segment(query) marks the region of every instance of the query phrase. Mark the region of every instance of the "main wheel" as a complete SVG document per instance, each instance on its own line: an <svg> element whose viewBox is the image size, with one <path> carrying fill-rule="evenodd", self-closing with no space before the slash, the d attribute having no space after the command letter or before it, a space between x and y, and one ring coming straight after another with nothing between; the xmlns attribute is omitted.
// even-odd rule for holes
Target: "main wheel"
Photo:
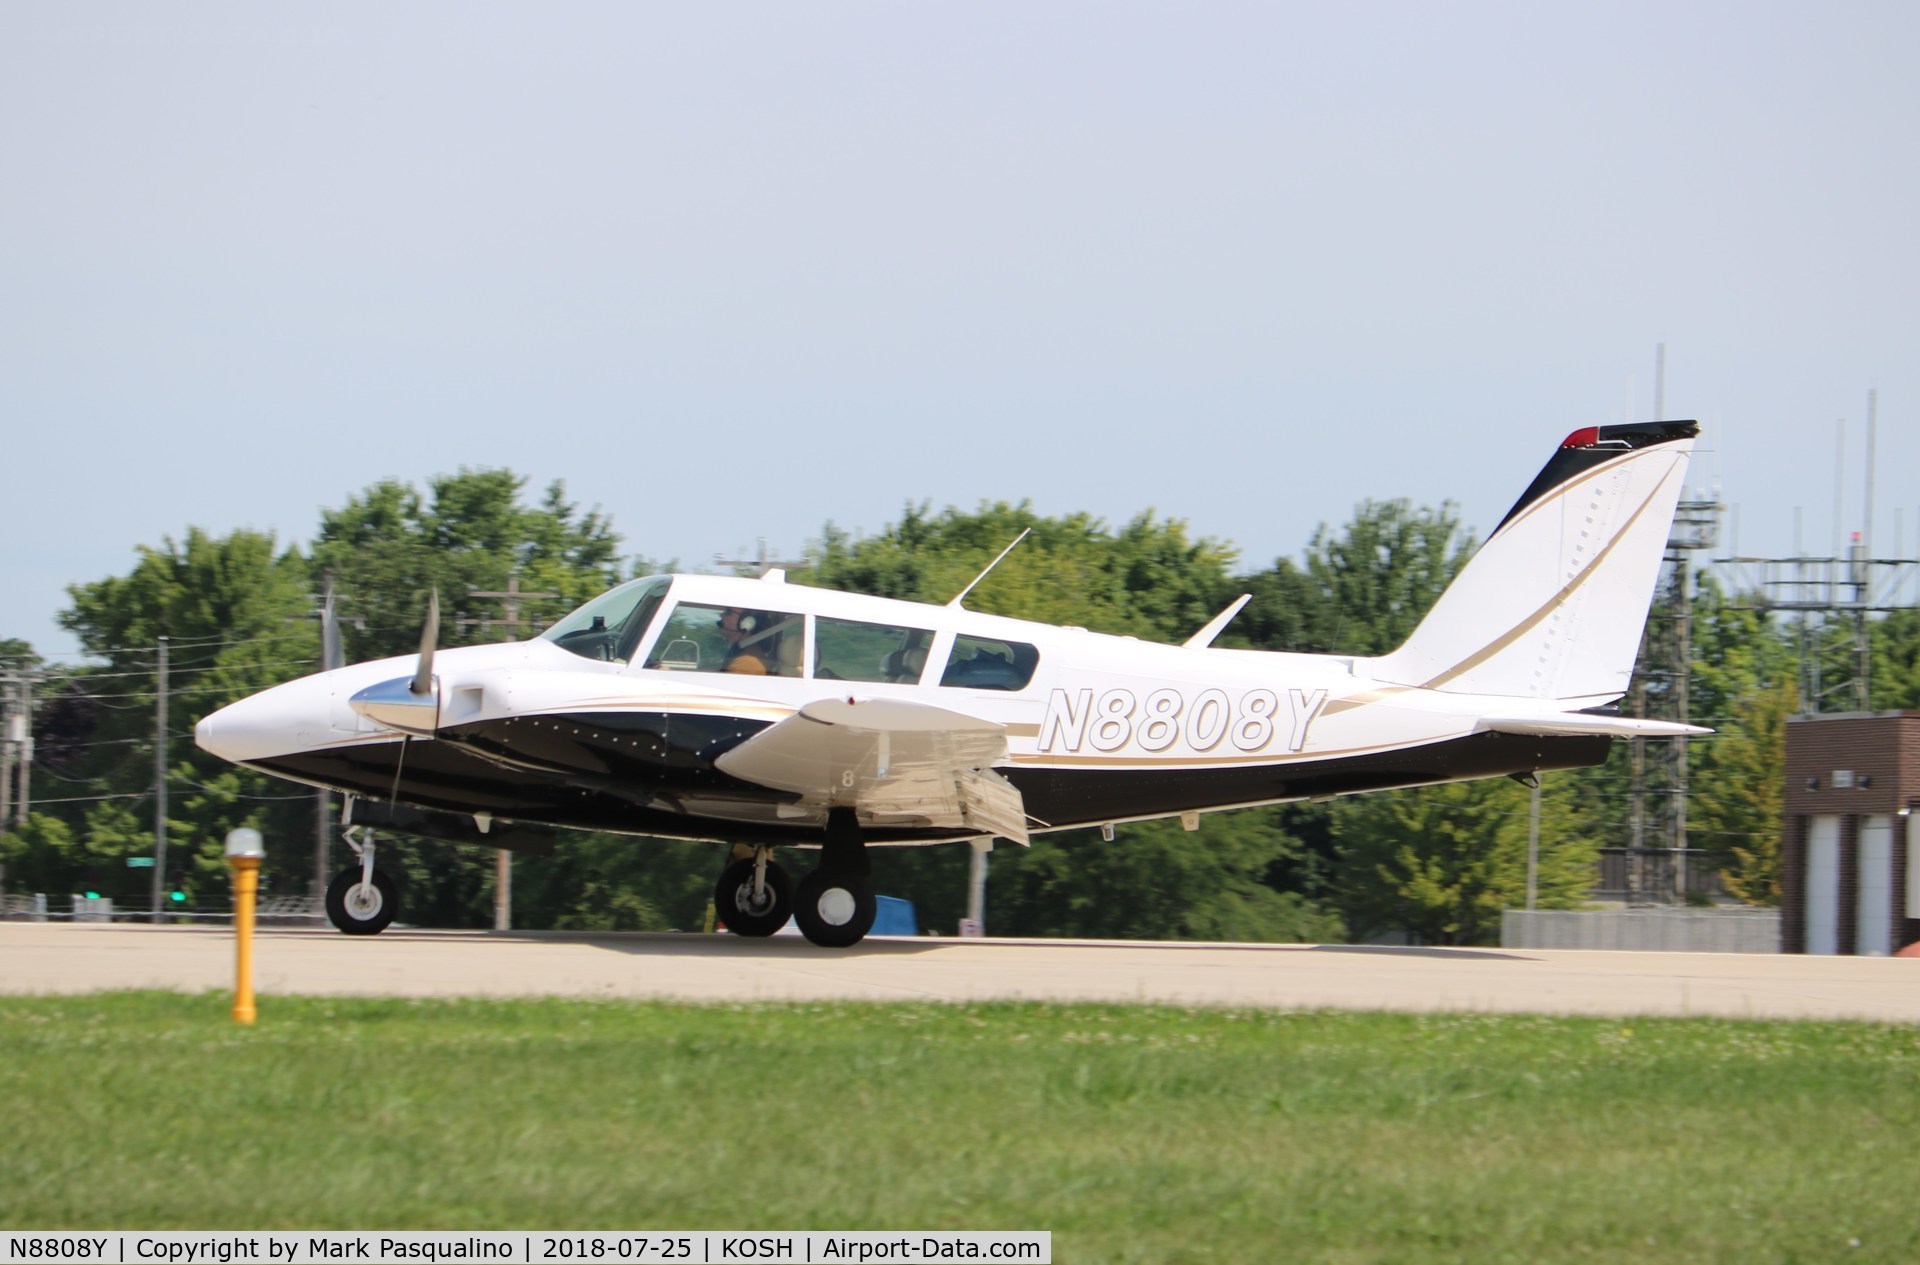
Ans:
<svg viewBox="0 0 1920 1265"><path fill-rule="evenodd" d="M371 935L380 933L394 920L398 907L395 886L383 871L373 871L370 892L361 885L362 869L356 865L340 872L328 886L325 903L328 918L340 932L352 935Z"/></svg>
<svg viewBox="0 0 1920 1265"><path fill-rule="evenodd" d="M801 931L809 941L824 947L848 947L862 940L874 923L878 907L869 881L866 877L829 873L817 868L800 882L795 901L794 917Z"/></svg>
<svg viewBox="0 0 1920 1265"><path fill-rule="evenodd" d="M757 903L753 896L755 862L751 856L727 865L717 883L714 896L716 915L729 931L742 936L769 937L786 924L794 909L793 880L783 868L770 861L766 864L761 898Z"/></svg>

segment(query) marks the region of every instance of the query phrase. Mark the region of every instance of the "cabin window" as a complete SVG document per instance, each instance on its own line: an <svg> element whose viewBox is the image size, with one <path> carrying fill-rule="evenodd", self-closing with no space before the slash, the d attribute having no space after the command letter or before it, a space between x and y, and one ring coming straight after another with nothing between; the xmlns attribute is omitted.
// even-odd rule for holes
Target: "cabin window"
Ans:
<svg viewBox="0 0 1920 1265"><path fill-rule="evenodd" d="M816 619L815 678L875 683L918 684L924 670L934 634L927 630L825 618Z"/></svg>
<svg viewBox="0 0 1920 1265"><path fill-rule="evenodd" d="M584 658L612 662L630 661L669 586L671 578L655 576L638 579L612 589L575 610L542 633L540 637Z"/></svg>
<svg viewBox="0 0 1920 1265"><path fill-rule="evenodd" d="M1023 689L1032 679L1039 657L1037 649L1029 644L1003 641L961 634L957 635L940 683L944 686L977 689L1013 691Z"/></svg>
<svg viewBox="0 0 1920 1265"><path fill-rule="evenodd" d="M797 614L754 608L699 605L681 602L676 606L660 632L644 666L654 669L795 677L803 675L804 618Z"/></svg>

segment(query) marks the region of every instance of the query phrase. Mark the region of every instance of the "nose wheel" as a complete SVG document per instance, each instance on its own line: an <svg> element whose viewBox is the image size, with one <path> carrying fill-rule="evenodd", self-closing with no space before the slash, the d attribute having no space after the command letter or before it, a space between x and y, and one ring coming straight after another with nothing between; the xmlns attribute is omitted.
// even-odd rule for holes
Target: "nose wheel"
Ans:
<svg viewBox="0 0 1920 1265"><path fill-rule="evenodd" d="M384 873L374 872L371 883L363 882L361 868L354 867L341 871L330 883L326 895L326 912L331 923L344 934L369 935L377 934L391 924L397 911L397 895L392 882Z"/></svg>
<svg viewBox="0 0 1920 1265"><path fill-rule="evenodd" d="M361 834L359 827L351 827L342 834L359 859L357 863L339 873L329 884L325 899L325 908L330 922L343 933L353 935L371 935L379 933L392 923L398 911L397 892L391 878L373 868L375 847L373 833L370 829Z"/></svg>

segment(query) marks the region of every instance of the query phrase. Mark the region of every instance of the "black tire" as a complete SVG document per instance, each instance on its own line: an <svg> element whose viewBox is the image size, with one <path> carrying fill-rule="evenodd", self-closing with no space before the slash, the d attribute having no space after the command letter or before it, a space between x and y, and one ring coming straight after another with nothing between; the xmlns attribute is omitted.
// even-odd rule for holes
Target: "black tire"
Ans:
<svg viewBox="0 0 1920 1265"><path fill-rule="evenodd" d="M830 873L817 869L800 882L795 900L794 917L805 937L814 944L832 948L850 947L864 938L875 921L877 906L870 881L864 876Z"/></svg>
<svg viewBox="0 0 1920 1265"><path fill-rule="evenodd" d="M375 870L372 876L372 901L351 900L351 895L361 882L361 868L356 865L340 872L329 885L324 905L330 922L343 933L351 935L375 935L391 924L398 910L397 891L392 881L383 871Z"/></svg>
<svg viewBox="0 0 1920 1265"><path fill-rule="evenodd" d="M752 905L754 859L749 857L728 864L715 886L714 900L717 919L733 934L750 937L763 937L772 935L785 925L794 910L793 879L781 866L769 861L765 870L764 908L755 909Z"/></svg>

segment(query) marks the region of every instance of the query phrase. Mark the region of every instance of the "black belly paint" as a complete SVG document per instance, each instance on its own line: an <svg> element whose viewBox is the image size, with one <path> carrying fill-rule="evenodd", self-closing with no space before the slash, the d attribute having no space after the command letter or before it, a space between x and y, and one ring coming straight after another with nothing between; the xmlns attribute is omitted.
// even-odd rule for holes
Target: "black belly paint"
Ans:
<svg viewBox="0 0 1920 1265"><path fill-rule="evenodd" d="M407 742L397 799L407 804L461 814L485 812L506 820L576 829L779 845L819 843L824 830L811 825L728 821L691 816L674 806L683 797L730 799L767 808L799 797L732 778L714 767L713 760L768 726L764 721L673 713L614 712L504 719L449 727L433 739ZM1605 761L1612 739L1593 736L1551 738L1487 733L1390 752L1260 766L1153 769L1048 769L1017 765L999 770L1021 791L1029 817L1053 827L1082 826L1238 804L1317 797L1475 777L1591 766ZM396 741L300 753L248 762L264 770L380 802L390 798L403 744ZM868 832L870 843L932 843L969 837L951 828L882 827Z"/></svg>

